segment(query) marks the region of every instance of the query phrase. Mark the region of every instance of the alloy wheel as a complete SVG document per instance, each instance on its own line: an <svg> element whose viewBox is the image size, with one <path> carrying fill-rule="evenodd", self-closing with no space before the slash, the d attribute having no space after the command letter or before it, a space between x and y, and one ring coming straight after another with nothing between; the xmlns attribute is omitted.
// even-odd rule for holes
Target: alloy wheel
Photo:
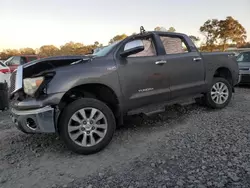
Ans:
<svg viewBox="0 0 250 188"><path fill-rule="evenodd" d="M95 145L101 141L105 136L107 131L107 119L103 113L99 110L98 109L89 107L90 108L84 108L79 110L72 115L69 121L68 126L68 133L72 141L73 141L77 144L84 147L90 147Z"/></svg>
<svg viewBox="0 0 250 188"><path fill-rule="evenodd" d="M217 104L224 104L227 100L229 96L229 90L226 84L222 82L218 82L214 84L212 88L210 93L211 95L212 100Z"/></svg>

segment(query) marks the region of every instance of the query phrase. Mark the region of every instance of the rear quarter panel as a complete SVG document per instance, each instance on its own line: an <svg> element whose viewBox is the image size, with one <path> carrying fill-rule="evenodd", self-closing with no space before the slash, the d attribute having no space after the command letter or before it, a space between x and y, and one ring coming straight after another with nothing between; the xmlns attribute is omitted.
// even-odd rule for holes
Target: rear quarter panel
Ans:
<svg viewBox="0 0 250 188"><path fill-rule="evenodd" d="M214 75L219 68L225 68L229 69L232 75L233 83L233 85L236 85L238 83L239 69L238 64L234 55L231 54L233 53L219 52L212 52L210 53L201 53L202 58L203 57L205 69L206 69L206 76L205 78L208 85L212 82Z"/></svg>

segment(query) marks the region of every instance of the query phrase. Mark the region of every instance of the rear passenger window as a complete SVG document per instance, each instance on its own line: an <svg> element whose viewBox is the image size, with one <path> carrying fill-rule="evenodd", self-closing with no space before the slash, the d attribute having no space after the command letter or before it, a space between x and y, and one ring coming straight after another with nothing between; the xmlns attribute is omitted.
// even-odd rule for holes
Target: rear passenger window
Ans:
<svg viewBox="0 0 250 188"><path fill-rule="evenodd" d="M187 53L189 52L187 47L185 43L182 38L176 37L164 36L160 36L160 38L163 44L166 54L174 54Z"/></svg>

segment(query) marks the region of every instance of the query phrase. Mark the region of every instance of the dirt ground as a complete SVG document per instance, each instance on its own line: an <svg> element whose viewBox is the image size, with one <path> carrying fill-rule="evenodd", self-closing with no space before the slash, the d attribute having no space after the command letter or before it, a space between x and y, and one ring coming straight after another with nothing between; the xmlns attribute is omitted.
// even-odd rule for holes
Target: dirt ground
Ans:
<svg viewBox="0 0 250 188"><path fill-rule="evenodd" d="M202 187L250 187L250 88L242 87L236 89L233 99L227 108L220 110L211 110L194 104L184 107L169 107L166 112L150 117L133 116L128 119L123 127L118 129L110 145L104 150L94 155L82 156L70 152L56 135L27 135L17 130L8 117L8 112L0 113L0 188L59 187L86 187L90 188L101 187L130 187Z"/></svg>

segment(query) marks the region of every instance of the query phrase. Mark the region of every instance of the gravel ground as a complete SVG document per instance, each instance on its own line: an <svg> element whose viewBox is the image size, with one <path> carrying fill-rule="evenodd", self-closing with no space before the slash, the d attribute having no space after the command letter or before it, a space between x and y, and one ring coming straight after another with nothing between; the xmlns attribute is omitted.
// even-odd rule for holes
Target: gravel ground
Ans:
<svg viewBox="0 0 250 188"><path fill-rule="evenodd" d="M14 128L6 113L0 113L0 187L20 188L39 187L53 187L72 188L81 187L94 188L98 187L103 188L125 187L129 188L142 187L158 188L173 187L230 187L234 188L241 187L250 187L250 112L250 88L237 88L233 100L227 108L217 111L211 110L195 105L191 105L184 107L171 107L164 113L148 118L138 116L130 117L126 122L126 126L119 129L110 145L100 153L87 156L82 156L71 153L55 135L25 135Z"/></svg>

